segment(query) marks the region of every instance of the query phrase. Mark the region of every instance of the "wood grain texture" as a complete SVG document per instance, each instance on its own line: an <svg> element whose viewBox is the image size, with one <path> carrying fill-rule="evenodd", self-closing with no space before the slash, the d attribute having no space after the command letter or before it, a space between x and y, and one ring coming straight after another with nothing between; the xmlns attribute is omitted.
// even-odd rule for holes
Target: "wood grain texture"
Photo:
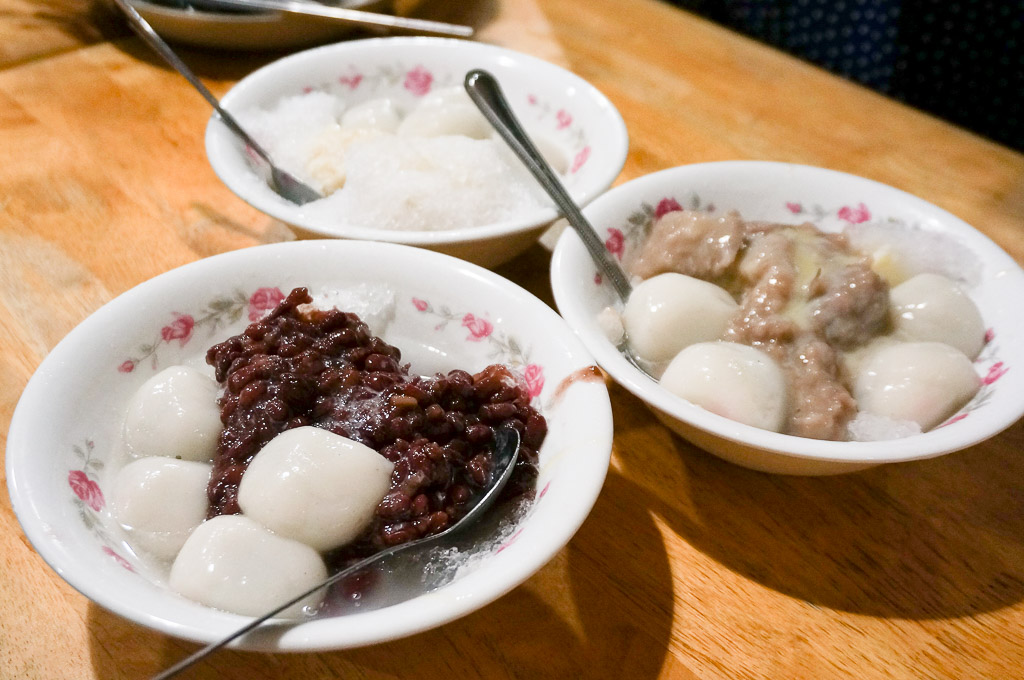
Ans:
<svg viewBox="0 0 1024 680"><path fill-rule="evenodd" d="M631 394L611 387L616 430L613 466L593 512L569 546L527 583L488 607L449 625L399 641L347 652L283 655L223 652L187 676L197 678L640 678L906 679L910 678L1024 678L1024 426L1019 422L993 440L954 455L832 478L791 478L754 473L715 459L672 436ZM135 39L106 40L124 27L94 22L92 4L76 0L50 0L48 5L14 4L0 15L0 422L2 444L20 392L43 357L71 328L110 298L165 270L219 252L294 237L286 227L244 205L219 183L206 162L201 139L210 110L182 79L164 67ZM562 62L604 91L622 112L632 137L622 181L678 164L725 159L772 159L832 167L895 185L949 210L984 231L1018 260L1024 262L1024 157L654 0L501 0L462 4L486 39ZM22 535L6 494L0 494L0 678L144 678L196 647L139 627L87 601L47 567ZM183 51L183 55L217 94L273 56ZM551 304L547 251L539 246L498 270ZM453 17L443 3L428 0L418 10Z"/></svg>

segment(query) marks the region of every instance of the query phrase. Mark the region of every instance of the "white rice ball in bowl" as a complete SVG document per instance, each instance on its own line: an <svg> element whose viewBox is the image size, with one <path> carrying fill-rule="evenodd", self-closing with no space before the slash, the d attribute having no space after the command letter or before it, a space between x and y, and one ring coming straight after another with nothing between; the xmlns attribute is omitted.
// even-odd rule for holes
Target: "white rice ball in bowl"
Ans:
<svg viewBox="0 0 1024 680"><path fill-rule="evenodd" d="M552 284L559 311L613 378L646 403L666 425L701 448L742 466L773 473L816 475L850 472L880 464L933 457L972 446L1008 428L1024 414L1024 374L1014 368L1024 361L1024 322L1014 301L1024 294L1024 274L1018 264L991 240L951 214L912 195L874 181L826 169L772 162L738 161L681 166L643 177L612 189L583 210L614 257L630 264L655 223L666 215L701 216L720 227L735 210L743 220L794 225L806 223L829 235L843 230L853 247L870 256L870 267L897 293L888 313L898 317L920 314L917 323L892 317L890 329L864 349L846 354L844 371L876 371L878 363L870 360L890 343L916 343L923 348L935 342L935 327L957 317L971 322L967 340L955 331L947 337L948 351L963 354L954 364L972 368L961 372L944 407L904 405L899 413L928 413L925 426L861 410L842 439L829 441L753 427L726 417L714 405L723 395L705 399L702 406L677 396L626 359L618 349L621 339L609 331L622 328L608 321L621 307L610 285L602 280L576 234L567 231L559 240L552 260ZM953 282L962 295L928 293L916 305L912 299L917 289L935 290L935 285L906 284L917 276L940 275ZM870 386L926 375L928 371L889 368L887 378L861 378L858 384ZM983 323L977 327L969 314L930 312L938 305L962 305L964 296L976 307ZM903 392L920 396L925 391L918 386ZM945 408L937 427L928 421ZM746 266L742 249L735 266ZM956 400L965 393L974 394L966 403ZM812 281L816 270L810 266L805 279ZM711 377L710 384L728 383Z"/></svg>
<svg viewBox="0 0 1024 680"><path fill-rule="evenodd" d="M244 147L216 116L211 117L206 136L207 156L218 177L245 202L296 228L300 235L388 241L433 249L488 267L499 265L527 249L558 216L549 199L486 122L461 88L466 72L479 67L494 73L524 127L559 172L568 191L578 203L585 204L611 186L625 162L629 142L622 118L608 99L583 79L553 64L497 46L448 39L417 37L350 41L297 53L265 66L240 81L222 98L223 103L281 166L326 195L304 206L293 205L271 190Z"/></svg>
<svg viewBox="0 0 1024 680"><path fill-rule="evenodd" d="M460 368L474 373L496 362L513 368L549 427L539 454L537 483L525 494L526 506L501 505L454 547L431 552L405 564L400 557L364 593L359 606L334 607L313 618L240 639L234 646L267 651L308 651L354 647L402 637L443 624L486 605L528 578L568 542L591 508L603 483L611 453L612 423L607 390L588 351L554 311L522 289L483 268L440 254L395 244L322 239L261 246L214 256L171 271L120 295L83 322L52 350L29 382L16 409L7 442L6 470L13 507L34 549L71 585L106 609L167 634L201 642L214 642L246 623L246 617L199 604L172 590L169 559L157 559L121 525L126 515L135 518L162 550L186 550L190 509L175 516L174 523L153 520L144 496L121 488L142 477L166 500L168 485L183 479L205 499L203 476L178 472L173 457L162 457L163 483L145 470L138 476L129 462L139 453L122 450L124 417L134 394L152 377L174 365L213 375L205 360L207 348L237 334L278 304L287 290L306 285L319 307L339 307L359 314L387 342L399 348L412 373L428 375ZM315 578L317 553L300 534L292 539L259 528L264 518L255 514L232 543L261 546L276 554L267 535L295 546L293 560ZM199 583L191 596L220 591L215 584ZM201 472L206 461L177 461ZM221 541L217 536L201 536L195 540Z"/></svg>

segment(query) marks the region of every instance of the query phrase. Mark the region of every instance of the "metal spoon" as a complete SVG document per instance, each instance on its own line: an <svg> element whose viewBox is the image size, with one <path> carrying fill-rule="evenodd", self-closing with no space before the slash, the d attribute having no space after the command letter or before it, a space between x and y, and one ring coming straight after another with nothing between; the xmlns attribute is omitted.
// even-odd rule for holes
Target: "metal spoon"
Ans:
<svg viewBox="0 0 1024 680"><path fill-rule="evenodd" d="M594 262L608 279L624 304L632 293L632 287L623 271L608 253L595 229L585 217L564 187L556 174L528 137L508 103L497 81L491 73L477 68L467 73L464 83L466 91L484 116L540 184L581 239ZM629 347L624 343L616 347L629 362L645 374L650 375L649 371L641 365Z"/></svg>
<svg viewBox="0 0 1024 680"><path fill-rule="evenodd" d="M451 36L467 38L473 35L474 29L468 26L428 20L323 5L305 0L186 0L183 4L202 10L242 9L276 11L308 15L342 20L349 23L381 28L434 35Z"/></svg>
<svg viewBox="0 0 1024 680"><path fill-rule="evenodd" d="M503 94L499 84L492 74L482 69L476 69L467 73L464 83L466 91L485 117L538 181L582 240L592 258L624 301L629 297L631 287L625 275L616 262L612 260L593 226L587 221L554 172L526 134Z"/></svg>
<svg viewBox="0 0 1024 680"><path fill-rule="evenodd" d="M165 680L176 675L237 638L253 630L282 611L320 590L353 574L377 562L414 547L423 547L450 537L464 530L479 520L494 503L509 480L518 459L520 440L518 431L510 427L503 427L495 432L491 474L488 488L475 502L463 517L444 531L386 549L361 560L333 575L321 583L253 620L221 640L210 644L153 677L151 680Z"/></svg>
<svg viewBox="0 0 1024 680"><path fill-rule="evenodd" d="M113 0L127 17L132 28L142 39L174 68L211 104L222 121L253 151L256 156L264 162L269 170L269 185L280 195L293 203L300 205L322 198L319 193L284 170L276 166L268 154L239 124L233 116L220 106L219 101L166 43L159 36L145 19L125 0Z"/></svg>

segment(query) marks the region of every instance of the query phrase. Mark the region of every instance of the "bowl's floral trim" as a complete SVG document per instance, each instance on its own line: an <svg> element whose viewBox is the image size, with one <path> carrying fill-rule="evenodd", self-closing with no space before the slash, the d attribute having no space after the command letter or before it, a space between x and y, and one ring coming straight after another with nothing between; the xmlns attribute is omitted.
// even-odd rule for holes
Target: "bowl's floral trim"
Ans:
<svg viewBox="0 0 1024 680"><path fill-rule="evenodd" d="M605 246L609 253L618 259L622 259L627 248L633 249L647 239L655 222L666 214L686 209L711 213L715 212L716 207L713 203L703 200L696 192L690 192L681 202L676 196L664 197L655 204L644 202L627 217L628 228L622 229L612 227L607 229L608 235L605 242Z"/></svg>
<svg viewBox="0 0 1024 680"><path fill-rule="evenodd" d="M955 415L937 427L943 427L967 418L971 413L984 406L991 400L995 390L995 383L1011 369L1000 357L999 347L994 343L995 331L991 328L986 331L984 347L974 363L980 367L987 366L981 378L981 384L978 391L970 401Z"/></svg>
<svg viewBox="0 0 1024 680"><path fill-rule="evenodd" d="M100 514L107 505L105 496L94 476L104 468L104 462L92 456L96 446L92 440L87 439L80 445L73 445L72 450L81 463L81 467L70 470L67 477L68 485L72 493L71 500L77 510L83 524L99 541L103 552L117 561L119 565L130 571L135 571L130 562L118 553L113 546L116 545L104 528Z"/></svg>
<svg viewBox="0 0 1024 680"><path fill-rule="evenodd" d="M586 132L581 125L577 124L575 118L571 112L564 108L555 106L530 93L527 97L527 103L536 120L541 121L569 139L572 150L572 158L569 168L569 175L577 173L589 161L592 151Z"/></svg>
<svg viewBox="0 0 1024 680"><path fill-rule="evenodd" d="M161 330L157 338L152 342L139 346L134 354L123 360L118 367L118 372L129 373L148 358L152 370L156 370L159 366L158 352L162 345L177 342L183 347L191 340L196 329L208 327L208 335L214 333L223 325L238 322L246 312L250 321L256 321L278 305L285 298L280 289L273 287L261 287L248 296L242 290L236 290L231 294L215 298L208 303L195 315L171 311L171 320Z"/></svg>
<svg viewBox="0 0 1024 680"><path fill-rule="evenodd" d="M514 337L496 330L491 322L484 317L470 312L456 312L444 305L435 308L431 303L421 298L413 297L410 301L418 312L436 317L440 320L433 328L439 332L455 321L467 330L466 342L488 342L493 346L489 357L503 362L521 370L531 398L537 398L543 390L545 381L543 367L529 360L529 349L524 349Z"/></svg>
<svg viewBox="0 0 1024 680"><path fill-rule="evenodd" d="M339 94L351 93L363 90L392 89L400 87L416 97L422 97L428 94L438 86L447 86L456 82L451 74L439 74L420 64L411 66L402 64L385 64L368 69L356 64L350 64L332 80L315 85L309 84L302 87L302 92L307 94L318 90Z"/></svg>
<svg viewBox="0 0 1024 680"><path fill-rule="evenodd" d="M513 544L523 531L523 528L519 528L506 540L498 546L494 553L497 554L501 552Z"/></svg>
<svg viewBox="0 0 1024 680"><path fill-rule="evenodd" d="M859 202L855 205L844 205L837 208L828 209L816 204L806 206L802 203L797 201L786 201L785 206L790 213L807 218L814 223L829 217L834 216L843 221L853 224L866 222L872 219L872 212L863 202Z"/></svg>

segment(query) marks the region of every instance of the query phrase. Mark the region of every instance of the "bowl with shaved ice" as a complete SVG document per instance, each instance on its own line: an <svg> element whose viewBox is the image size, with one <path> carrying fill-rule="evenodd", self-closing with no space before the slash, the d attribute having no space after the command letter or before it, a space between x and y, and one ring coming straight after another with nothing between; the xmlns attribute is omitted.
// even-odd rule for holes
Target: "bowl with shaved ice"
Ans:
<svg viewBox="0 0 1024 680"><path fill-rule="evenodd" d="M700 448L742 466L773 473L815 475L850 472L881 464L928 458L967 448L1001 432L1024 414L1024 320L1012 302L1024 294L1024 274L1018 264L987 237L953 215L917 197L875 181L827 169L773 162L733 161L682 166L658 172L616 187L584 209L611 255L622 264L634 285L628 301L621 304L573 232L560 236L550 270L558 309L614 380L645 402L665 425Z"/></svg>
<svg viewBox="0 0 1024 680"><path fill-rule="evenodd" d="M348 240L307 240L255 247L215 256L169 271L122 294L87 318L53 349L30 380L17 406L6 444L6 474L13 507L31 544L61 577L100 606L147 627L196 642L212 643L339 570L388 548L442 532L465 515L495 472L492 456L498 431L510 428L520 433L519 459L498 503L471 529L429 549L408 551L300 601L270 626L236 640L234 647L270 651L302 651L356 647L425 631L480 608L525 581L569 541L592 507L608 469L612 437L611 411L603 374L578 338L549 306L493 272L447 255L397 244Z"/></svg>
<svg viewBox="0 0 1024 680"><path fill-rule="evenodd" d="M221 101L279 165L317 190L324 198L298 207L273 192L248 149L213 115L206 132L206 153L218 177L238 196L261 211L294 227L299 236L333 237L396 242L439 251L488 267L498 266L532 245L558 215L544 192L483 117L463 89L464 76L472 69L482 68L494 74L526 130L578 203L586 204L612 185L624 165L628 144L626 128L615 106L591 84L557 65L501 47L451 39L420 37L394 37L351 41L308 50L278 60L241 79Z"/></svg>

